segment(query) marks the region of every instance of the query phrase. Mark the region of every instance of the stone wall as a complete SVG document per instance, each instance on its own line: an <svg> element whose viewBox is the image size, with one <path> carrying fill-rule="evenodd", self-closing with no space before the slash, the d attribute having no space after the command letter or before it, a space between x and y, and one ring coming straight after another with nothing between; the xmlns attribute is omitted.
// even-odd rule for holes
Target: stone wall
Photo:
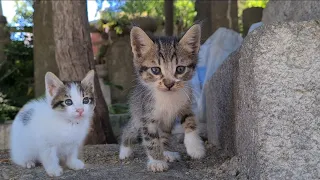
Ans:
<svg viewBox="0 0 320 180"><path fill-rule="evenodd" d="M9 138L10 134L11 122L10 123L0 124L0 150L4 149L8 149L9 147Z"/></svg>
<svg viewBox="0 0 320 180"><path fill-rule="evenodd" d="M230 29L224 28L219 28L215 33L211 35L205 43L201 46L199 54L199 58L198 67L205 67L206 70L204 80L204 88L199 88L201 92L195 92L194 96L197 100L197 107L195 111L201 123L205 129L200 129L204 137L207 131L209 137L210 136L213 137L213 134L216 133L212 128L207 128L206 123L207 121L206 114L211 112L210 102L206 102L214 95L209 91L205 89L209 86L209 81L214 73L215 74L218 69L230 54L239 48L243 40L240 34ZM220 144L210 138L209 142L217 146ZM196 88L193 89L196 90Z"/></svg>
<svg viewBox="0 0 320 180"><path fill-rule="evenodd" d="M206 84L205 89L204 87L206 98L206 118L207 122L206 131L207 129L208 142L214 145L218 148L224 150L225 154L231 156L235 155L235 126L234 119L235 113L233 111L235 107L234 102L236 93L233 88L236 82L236 78L238 75L238 67L239 62L233 59L239 59L239 53L235 52L226 60L224 62L214 74L214 75Z"/></svg>
<svg viewBox="0 0 320 180"><path fill-rule="evenodd" d="M301 0L303 1L295 0L269 0L269 1L266 8L264 9L263 13L262 22L265 24L276 22L301 21L305 21L315 19L320 19L320 1L318 0Z"/></svg>
<svg viewBox="0 0 320 180"><path fill-rule="evenodd" d="M250 33L239 50L232 55L219 69L211 79L208 91L212 94L208 100L207 108L211 106L211 110L207 110L208 127L215 129L214 140L227 150L233 149L240 158L241 171L249 179L319 179L320 159L320 64L320 30L319 21L314 20L309 22L288 23L265 25Z"/></svg>

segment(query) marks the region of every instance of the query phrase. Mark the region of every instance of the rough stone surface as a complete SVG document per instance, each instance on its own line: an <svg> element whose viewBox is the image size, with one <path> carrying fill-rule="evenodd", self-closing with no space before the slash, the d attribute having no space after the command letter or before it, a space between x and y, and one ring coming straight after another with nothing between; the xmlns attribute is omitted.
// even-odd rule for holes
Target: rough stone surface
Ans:
<svg viewBox="0 0 320 180"><path fill-rule="evenodd" d="M263 13L262 22L266 24L277 22L298 21L304 21L316 19L320 19L320 1L318 0L305 0L301 1L297 0L269 0L269 1L266 8L264 9Z"/></svg>
<svg viewBox="0 0 320 180"><path fill-rule="evenodd" d="M233 53L219 68L208 82L206 86L206 95L208 142L218 146L228 155L232 155L235 151L240 160L238 164L241 168L241 179L320 179L320 67L320 26L318 21L296 22L269 25L265 25L250 33L243 43L239 50Z"/></svg>
<svg viewBox="0 0 320 180"><path fill-rule="evenodd" d="M320 81L320 22L314 20L307 22L293 22L263 26L249 34L239 51L239 71L237 87L238 93L236 100L235 118L236 126L236 143L237 151L241 156L242 164L249 179L320 179Z"/></svg>
<svg viewBox="0 0 320 180"><path fill-rule="evenodd" d="M205 81L205 85L210 80L212 76L217 70L223 62L227 59L230 54L239 48L243 40L240 34L230 29L224 28L220 28L201 46L199 56L199 66L205 66L206 68ZM199 98L197 101L198 105L197 113L201 123L206 123L206 110L207 112L206 103L206 99L205 88L203 88Z"/></svg>
<svg viewBox="0 0 320 180"><path fill-rule="evenodd" d="M0 124L0 150L3 149L8 149L9 147L9 140L11 125L11 121L10 123Z"/></svg>
<svg viewBox="0 0 320 180"><path fill-rule="evenodd" d="M142 146L136 146L134 150L135 156L133 159L124 161L119 161L118 156L119 145L104 145L86 146L83 150L82 159L85 161L86 165L85 169L77 171L69 170L65 168L64 173L61 177L53 179L84 180L101 180L106 179L119 180L151 180L149 179L160 180L166 179L175 180L181 179L186 180L204 179L202 180L217 179L226 179L230 180L245 179L238 167L238 159L235 157L230 159L211 149L210 145L207 145L208 154L203 160L192 160L186 153L183 144L179 144L175 146L177 151L181 152L182 157L181 161L177 162L169 163L170 168L167 172L155 173L147 171L146 163L147 161L145 153ZM32 169L25 169L12 164L9 158L8 151L1 150L0 153L0 179L13 179L36 180L49 179L42 166L38 166Z"/></svg>
<svg viewBox="0 0 320 180"><path fill-rule="evenodd" d="M238 64L239 54L235 52L229 56L214 74L211 79L207 82L205 87L206 107L207 130L208 142L224 150L226 154L231 155L229 156L235 155L235 136L234 109L234 101L236 93L234 89L236 79L238 71Z"/></svg>

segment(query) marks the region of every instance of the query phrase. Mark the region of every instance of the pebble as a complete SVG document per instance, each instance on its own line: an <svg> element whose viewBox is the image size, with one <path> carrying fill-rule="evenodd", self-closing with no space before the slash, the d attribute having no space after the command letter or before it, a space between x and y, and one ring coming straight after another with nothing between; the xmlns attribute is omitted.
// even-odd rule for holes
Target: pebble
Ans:
<svg viewBox="0 0 320 180"><path fill-rule="evenodd" d="M4 179L5 180L9 179L9 177L7 173L5 171L4 173L3 171L2 176Z"/></svg>

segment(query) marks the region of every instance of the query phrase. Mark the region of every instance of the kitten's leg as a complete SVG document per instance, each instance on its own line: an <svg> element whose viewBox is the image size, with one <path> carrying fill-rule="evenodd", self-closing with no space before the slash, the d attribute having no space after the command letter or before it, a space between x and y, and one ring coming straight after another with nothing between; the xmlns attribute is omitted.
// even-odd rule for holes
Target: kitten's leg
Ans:
<svg viewBox="0 0 320 180"><path fill-rule="evenodd" d="M160 139L159 132L158 127L159 129L157 122L153 120L142 120L144 121L144 125L142 129L142 131L143 143L146 149L149 160L148 163L148 169L152 170L154 172L160 172L164 171L168 169L168 165L164 160L163 150L163 146Z"/></svg>
<svg viewBox="0 0 320 180"><path fill-rule="evenodd" d="M85 165L84 164L81 160L78 159L78 156L79 146L74 146L71 151L67 156L66 160L66 164L70 169L77 170L83 169Z"/></svg>
<svg viewBox="0 0 320 180"><path fill-rule="evenodd" d="M189 112L184 114L181 119L181 123L184 129L185 133L184 142L188 155L195 159L199 159L205 156L205 148L203 142L198 133L196 129L197 127L196 120L194 115L190 110Z"/></svg>
<svg viewBox="0 0 320 180"><path fill-rule="evenodd" d="M162 126L161 130L162 130L160 134L160 138L161 142L163 145L163 150L164 148L163 154L167 162L173 162L177 160L180 160L180 154L177 152L175 152L171 151L170 143L169 141L171 137L171 131L172 127L168 128L163 128Z"/></svg>
<svg viewBox="0 0 320 180"><path fill-rule="evenodd" d="M43 150L40 154L40 160L44 167L46 171L49 176L59 176L61 175L63 171L59 164L59 159L57 155L57 151L55 147L45 147L47 148L43 148Z"/></svg>
<svg viewBox="0 0 320 180"><path fill-rule="evenodd" d="M28 169L35 167L36 163L34 162L36 162L34 156L35 158L35 155L30 153L30 152L25 149L27 148L23 148L14 146L14 148L12 148L10 154L11 152L11 158L14 163Z"/></svg>
<svg viewBox="0 0 320 180"><path fill-rule="evenodd" d="M119 157L120 159L124 159L128 158L133 155L132 146L132 145L137 139L139 132L138 128L135 127L133 121L131 120L123 130L123 133L121 137L121 141Z"/></svg>

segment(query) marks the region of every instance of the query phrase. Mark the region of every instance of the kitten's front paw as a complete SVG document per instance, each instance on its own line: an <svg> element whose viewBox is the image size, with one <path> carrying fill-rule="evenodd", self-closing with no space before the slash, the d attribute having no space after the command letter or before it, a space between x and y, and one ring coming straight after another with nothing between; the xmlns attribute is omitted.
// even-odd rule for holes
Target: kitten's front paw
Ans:
<svg viewBox="0 0 320 180"><path fill-rule="evenodd" d="M181 158L179 153L178 152L164 151L163 153L166 161L169 162L179 161Z"/></svg>
<svg viewBox="0 0 320 180"><path fill-rule="evenodd" d="M83 169L85 166L85 164L80 160L78 159L74 159L76 160L72 160L72 161L67 163L67 165L70 169L77 170Z"/></svg>
<svg viewBox="0 0 320 180"><path fill-rule="evenodd" d="M63 172L63 169L59 166L55 167L51 167L46 169L47 174L51 177L54 177L61 176Z"/></svg>
<svg viewBox="0 0 320 180"><path fill-rule="evenodd" d="M35 167L35 165L36 165L34 161L29 161L26 163L26 167L29 169Z"/></svg>
<svg viewBox="0 0 320 180"><path fill-rule="evenodd" d="M154 172L162 172L167 170L168 169L168 165L165 161L157 160L149 160L148 165L148 169Z"/></svg>
<svg viewBox="0 0 320 180"><path fill-rule="evenodd" d="M131 157L133 155L133 151L132 151L131 147L126 147L122 145L121 144L120 149L119 157L121 160Z"/></svg>
<svg viewBox="0 0 320 180"><path fill-rule="evenodd" d="M188 155L189 155L194 159L200 159L205 156L205 148L202 140L198 134L194 131L185 134L184 143L185 144Z"/></svg>

